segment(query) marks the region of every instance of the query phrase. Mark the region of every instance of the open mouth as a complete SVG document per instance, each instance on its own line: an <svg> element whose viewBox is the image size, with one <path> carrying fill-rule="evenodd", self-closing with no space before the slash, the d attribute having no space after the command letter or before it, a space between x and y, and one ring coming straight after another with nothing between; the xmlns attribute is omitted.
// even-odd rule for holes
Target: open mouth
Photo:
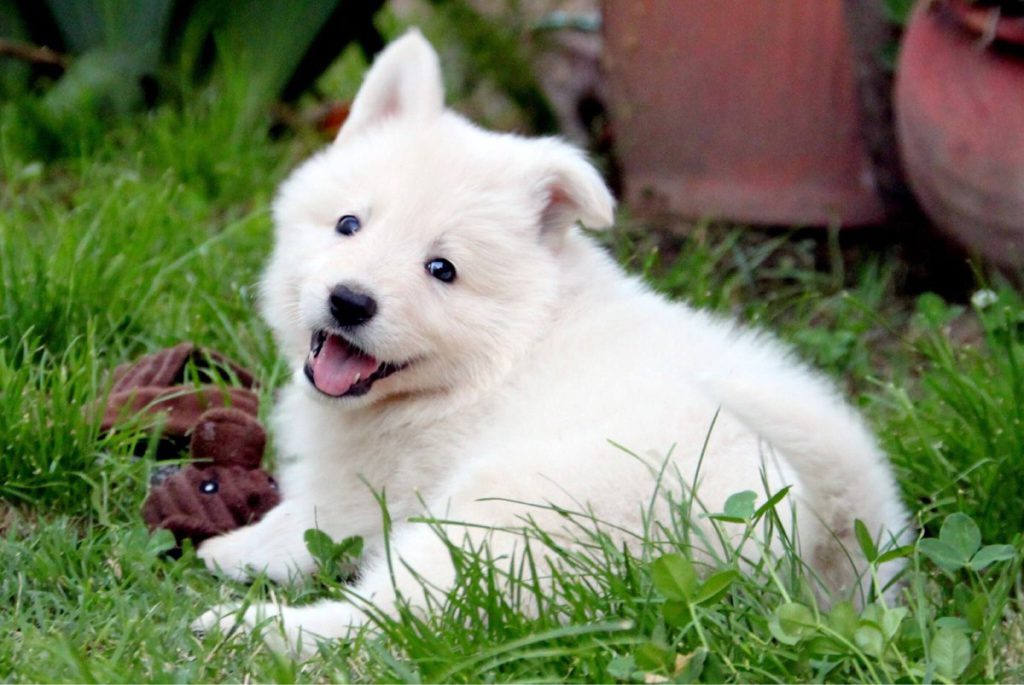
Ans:
<svg viewBox="0 0 1024 685"><path fill-rule="evenodd" d="M305 374L315 388L324 394L333 397L354 397L366 394L374 383L404 368L405 364L394 364L380 361L363 351L341 336L325 330L318 330L313 333L310 345L310 352L304 368Z"/></svg>

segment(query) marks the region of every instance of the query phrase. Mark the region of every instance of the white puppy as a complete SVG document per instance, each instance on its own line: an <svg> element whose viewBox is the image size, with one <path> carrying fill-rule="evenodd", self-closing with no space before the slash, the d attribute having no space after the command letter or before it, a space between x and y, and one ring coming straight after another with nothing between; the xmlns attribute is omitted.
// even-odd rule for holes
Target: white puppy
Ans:
<svg viewBox="0 0 1024 685"><path fill-rule="evenodd" d="M423 594L421 581L443 590L455 581L449 553L429 525L407 520L424 512L481 525L451 533L489 542L493 556L512 554L523 541L502 529L522 527L527 516L557 535L566 522L558 513L523 502L591 509L596 518L626 530L641 531L663 459L669 467L660 487L679 501L691 487L707 511L721 511L728 495L747 490L775 492L789 484L802 555L832 593L851 594L866 570L852 532L858 518L877 539L891 542L907 524L887 462L863 422L827 381L790 359L779 343L659 296L628 276L576 224L603 229L613 221L613 200L601 178L578 151L556 139L531 139L485 131L445 108L437 55L420 34L413 30L384 50L369 72L337 141L296 170L284 184L275 205L276 243L263 283L264 313L295 373L276 410L275 425L281 456L282 503L258 523L207 541L198 552L208 565L238 579L259 571L280 582L315 568L302 534L317 527L336 539L362 535L366 551L353 592L393 611L396 590L415 604ZM264 616L279 617L285 645L343 635L366 616L352 603L328 602L303 607L254 606L239 620L251 629ZM385 493L394 528L390 542L395 580L384 558L383 514L374 493ZM232 625L236 617L214 609L197 622L200 628ZM669 498L655 497L654 515L668 516Z"/></svg>

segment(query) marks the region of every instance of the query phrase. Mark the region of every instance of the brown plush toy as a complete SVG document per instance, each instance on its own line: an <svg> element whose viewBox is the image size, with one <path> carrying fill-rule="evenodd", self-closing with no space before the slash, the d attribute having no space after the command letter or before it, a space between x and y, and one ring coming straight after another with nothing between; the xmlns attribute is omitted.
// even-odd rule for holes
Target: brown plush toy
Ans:
<svg viewBox="0 0 1024 685"><path fill-rule="evenodd" d="M196 547L205 539L257 521L280 501L276 481L260 467L265 441L265 433L257 420L238 409L209 409L200 418L191 435L191 453L194 463L154 484L143 506L142 515L150 529L162 528L172 531L180 547L184 539L190 539Z"/></svg>
<svg viewBox="0 0 1024 685"><path fill-rule="evenodd" d="M108 433L125 419L141 414L154 419L153 423L163 428L156 451L158 459L178 458L187 444L193 462L182 468L168 467L157 471L141 513L150 529L164 528L174 533L179 548L186 538L197 545L205 539L257 521L281 500L275 480L260 467L267 437L257 418L258 403L253 376L248 371L215 352L205 351L187 342L147 356L114 370L114 385L106 403L100 428ZM205 383L186 383L186 371L190 369ZM242 387L225 387L225 380L236 380Z"/></svg>
<svg viewBox="0 0 1024 685"><path fill-rule="evenodd" d="M154 425L162 419L164 424L157 450L157 459L177 459L188 446L188 436L202 413L211 408L234 407L254 417L258 415L258 398L254 390L256 383L251 373L218 353L204 350L191 343L182 343L174 347L162 350L116 368L113 373L114 382L103 411L101 430L109 433L120 424L141 414L149 418ZM186 371L191 369L204 384L186 384ZM224 380L237 380L239 387L227 386Z"/></svg>

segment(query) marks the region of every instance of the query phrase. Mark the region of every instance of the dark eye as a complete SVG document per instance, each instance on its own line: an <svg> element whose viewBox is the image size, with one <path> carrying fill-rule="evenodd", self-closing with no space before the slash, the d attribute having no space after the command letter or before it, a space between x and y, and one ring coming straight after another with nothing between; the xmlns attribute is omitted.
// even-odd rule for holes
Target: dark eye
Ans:
<svg viewBox="0 0 1024 685"><path fill-rule="evenodd" d="M219 489L219 483L215 480L208 480L201 483L199 488L202 493L207 494L212 494L217 493Z"/></svg>
<svg viewBox="0 0 1024 685"><path fill-rule="evenodd" d="M359 219L352 215L344 215L337 221L335 229L338 234L342 235L349 236L358 231L361 227Z"/></svg>
<svg viewBox="0 0 1024 685"><path fill-rule="evenodd" d="M429 261L425 264L425 268L430 275L446 283L450 283L455 280L456 274L455 266L447 260L442 258L437 258Z"/></svg>

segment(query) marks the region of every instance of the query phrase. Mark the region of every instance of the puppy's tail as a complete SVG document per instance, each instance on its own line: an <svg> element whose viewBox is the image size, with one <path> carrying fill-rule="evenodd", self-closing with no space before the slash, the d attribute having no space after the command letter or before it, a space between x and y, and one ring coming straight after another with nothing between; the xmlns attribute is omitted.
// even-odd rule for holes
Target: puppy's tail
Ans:
<svg viewBox="0 0 1024 685"><path fill-rule="evenodd" d="M855 519L863 521L871 534L883 546L906 541L910 533L907 517L888 461L861 416L843 400L829 381L788 358L784 349L769 338L741 334L720 350L719 363L698 372L699 382L726 413L734 416L760 437L793 468L800 482L803 501L835 540L841 542L849 555L858 555L853 527Z"/></svg>

